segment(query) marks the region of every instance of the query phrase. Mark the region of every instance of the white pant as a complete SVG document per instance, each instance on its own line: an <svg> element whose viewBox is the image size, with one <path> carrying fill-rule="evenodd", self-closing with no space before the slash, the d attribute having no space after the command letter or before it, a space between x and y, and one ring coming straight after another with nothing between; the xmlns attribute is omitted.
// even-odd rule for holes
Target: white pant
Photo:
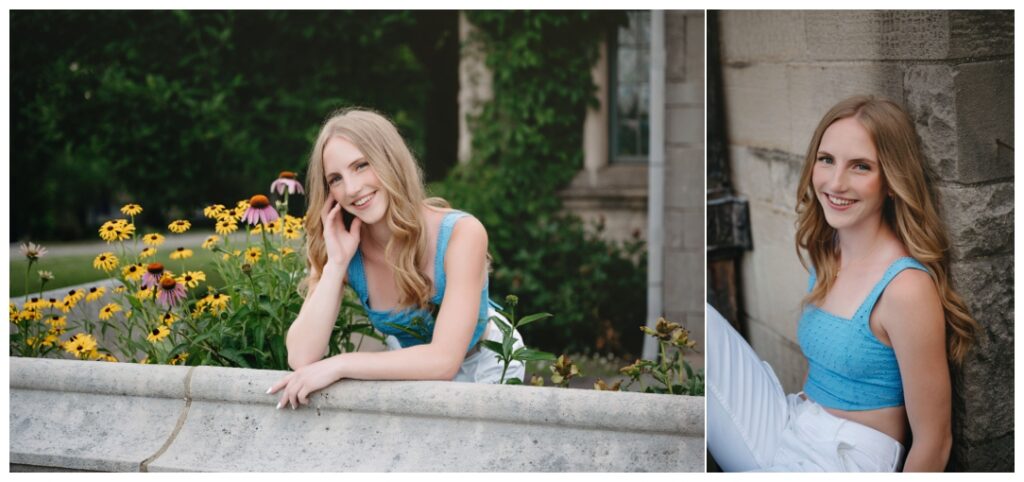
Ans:
<svg viewBox="0 0 1024 482"><path fill-rule="evenodd" d="M780 383L770 365L760 359L749 345L713 307L707 304L707 448L724 471L780 471L789 472L808 471L889 472L901 470L906 450L898 441L881 432L861 424L834 416L814 401L801 398L798 394L785 395Z"/></svg>
<svg viewBox="0 0 1024 482"><path fill-rule="evenodd" d="M479 347L467 355L453 381L458 382L485 383L497 384L501 379L504 364L497 358L497 354L481 345L476 345ZM503 336L500 330L490 318L492 316L497 316L503 320L508 321L492 307L489 307L487 325L481 339L502 342ZM518 378L525 383L525 366L523 362L513 360L509 365L504 377L506 381L512 378ZM400 345L396 338L390 335L384 340L388 350L401 349ZM520 333L516 329L514 332L515 342L512 349L517 349L524 346Z"/></svg>

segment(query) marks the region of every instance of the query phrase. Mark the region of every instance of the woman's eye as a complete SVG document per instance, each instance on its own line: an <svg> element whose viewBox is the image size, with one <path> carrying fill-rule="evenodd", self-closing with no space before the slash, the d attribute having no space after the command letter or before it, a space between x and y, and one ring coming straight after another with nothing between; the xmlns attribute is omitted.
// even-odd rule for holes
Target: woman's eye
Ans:
<svg viewBox="0 0 1024 482"><path fill-rule="evenodd" d="M834 162L833 158L830 156L819 156L817 160L825 164L833 164Z"/></svg>
<svg viewBox="0 0 1024 482"><path fill-rule="evenodd" d="M854 165L854 169L860 171L869 171L871 170L869 165L864 163L858 163Z"/></svg>
<svg viewBox="0 0 1024 482"><path fill-rule="evenodd" d="M338 177L332 177L328 182L331 186L335 185L337 181L338 181L342 178Z"/></svg>
<svg viewBox="0 0 1024 482"><path fill-rule="evenodd" d="M357 165L356 168L357 171L360 171L369 166L370 165L366 162L364 162Z"/></svg>

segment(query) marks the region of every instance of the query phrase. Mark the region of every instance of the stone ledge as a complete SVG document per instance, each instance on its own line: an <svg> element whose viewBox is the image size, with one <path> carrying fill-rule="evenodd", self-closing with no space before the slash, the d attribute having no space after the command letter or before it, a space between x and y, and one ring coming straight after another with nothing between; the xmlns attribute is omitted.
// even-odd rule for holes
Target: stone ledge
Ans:
<svg viewBox="0 0 1024 482"><path fill-rule="evenodd" d="M51 467L56 470L153 471L703 471L704 398L562 389L547 387L481 385L446 382L392 382L342 381L311 397L311 404L298 410L275 410L276 397L263 392L286 372L212 367L156 366L11 357L10 463L16 465Z"/></svg>

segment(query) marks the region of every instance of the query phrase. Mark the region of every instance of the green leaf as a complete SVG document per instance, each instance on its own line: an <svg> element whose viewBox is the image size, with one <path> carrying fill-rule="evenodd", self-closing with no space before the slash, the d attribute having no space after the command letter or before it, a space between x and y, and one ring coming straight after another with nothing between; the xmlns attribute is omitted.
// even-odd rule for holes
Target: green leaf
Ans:
<svg viewBox="0 0 1024 482"><path fill-rule="evenodd" d="M497 316L491 316L489 320L493 321L506 338L511 335L513 330L512 326Z"/></svg>
<svg viewBox="0 0 1024 482"><path fill-rule="evenodd" d="M531 323L545 319L554 316L549 313L538 313L521 318L517 324L518 327L521 327Z"/></svg>
<svg viewBox="0 0 1024 482"><path fill-rule="evenodd" d="M491 340L483 340L480 342L483 346L483 347L497 354L501 360L503 351L503 346L501 343Z"/></svg>
<svg viewBox="0 0 1024 482"><path fill-rule="evenodd" d="M389 323L384 323L385 325L399 330L419 340L424 342L428 341L423 335L418 332L413 330L406 326L388 322Z"/></svg>
<svg viewBox="0 0 1024 482"><path fill-rule="evenodd" d="M510 385L522 385L523 383L521 379L517 378L512 378L505 381L505 384Z"/></svg>
<svg viewBox="0 0 1024 482"><path fill-rule="evenodd" d="M223 357L236 364L237 367L250 368L249 363L245 360L240 351L235 349L229 348L223 348L218 354Z"/></svg>
<svg viewBox="0 0 1024 482"><path fill-rule="evenodd" d="M552 361L558 359L553 353L530 349L522 349L517 351L513 358L513 359L523 361Z"/></svg>

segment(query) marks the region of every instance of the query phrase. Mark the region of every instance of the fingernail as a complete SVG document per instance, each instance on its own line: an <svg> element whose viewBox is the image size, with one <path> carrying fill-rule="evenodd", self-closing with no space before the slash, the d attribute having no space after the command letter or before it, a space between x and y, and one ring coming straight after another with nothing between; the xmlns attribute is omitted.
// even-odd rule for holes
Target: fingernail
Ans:
<svg viewBox="0 0 1024 482"><path fill-rule="evenodd" d="M291 409L294 410L296 409L295 405L293 405L292 404Z"/></svg>
<svg viewBox="0 0 1024 482"><path fill-rule="evenodd" d="M277 404L276 409L280 409L282 405L281 402L277 402L279 403Z"/></svg>
<svg viewBox="0 0 1024 482"><path fill-rule="evenodd" d="M267 394L270 394L271 392L272 387L270 389L269 387L265 393Z"/></svg>

